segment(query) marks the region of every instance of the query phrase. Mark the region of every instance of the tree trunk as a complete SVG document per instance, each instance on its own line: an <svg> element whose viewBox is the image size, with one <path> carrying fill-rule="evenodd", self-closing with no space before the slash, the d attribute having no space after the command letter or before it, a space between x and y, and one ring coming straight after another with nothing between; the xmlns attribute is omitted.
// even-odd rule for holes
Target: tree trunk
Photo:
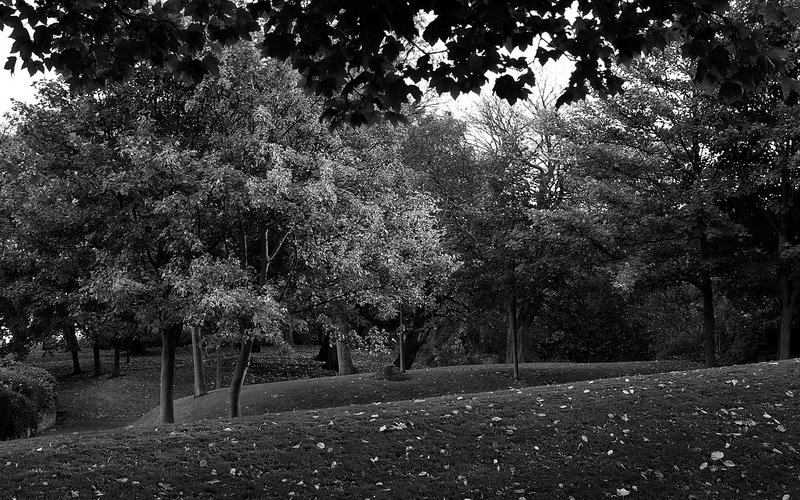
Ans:
<svg viewBox="0 0 800 500"><path fill-rule="evenodd" d="M705 271L702 273L703 287L702 293L703 299L703 328L705 361L705 368L711 368L716 366L716 349L715 326L715 317L713 293L709 272Z"/></svg>
<svg viewBox="0 0 800 500"><path fill-rule="evenodd" d="M778 347L778 360L785 360L791 358L791 341L793 314L797 298L797 288L791 283L791 267L784 257L784 252L787 248L789 236L793 188L788 171L784 170L781 173L781 192L779 218L777 226L778 239L777 254L778 283L781 305L780 325Z"/></svg>
<svg viewBox="0 0 800 500"><path fill-rule="evenodd" d="M512 323L512 343L513 373L514 379L518 381L519 379L519 354L520 356L517 314L517 299L515 294L511 301L511 307L509 312Z"/></svg>
<svg viewBox="0 0 800 500"><path fill-rule="evenodd" d="M82 373L79 361L78 352L80 350L74 325L69 325L65 327L63 332L66 344L71 353L73 368L73 374L76 375Z"/></svg>
<svg viewBox="0 0 800 500"><path fill-rule="evenodd" d="M339 340L336 343L336 349L338 364L338 375L347 375L356 373L355 367L354 367L349 346L346 342Z"/></svg>
<svg viewBox="0 0 800 500"><path fill-rule="evenodd" d="M122 338L116 338L114 342L114 355L112 371L110 378L119 377L121 373L120 366L120 356L122 345Z"/></svg>
<svg viewBox="0 0 800 500"><path fill-rule="evenodd" d="M778 359L783 360L790 359L791 355L791 342L793 315L797 300L798 294L798 289L791 286L790 279L788 272L781 270L779 276L779 283L781 303L781 311L778 350Z"/></svg>
<svg viewBox="0 0 800 500"><path fill-rule="evenodd" d="M517 363L523 363L532 361L529 346L529 334L538 310L538 304L529 302L521 302L517 299L508 302L508 312L506 316L507 337L506 342L506 363L514 363L514 334L516 329ZM512 315L512 309L516 313Z"/></svg>
<svg viewBox="0 0 800 500"><path fill-rule="evenodd" d="M710 368L716 365L715 311L714 310L714 300L713 287L709 265L710 253L708 245L707 235L703 227L700 234L700 245L702 264L701 273L701 290L703 301L703 328L705 363L705 367Z"/></svg>
<svg viewBox="0 0 800 500"><path fill-rule="evenodd" d="M206 378L204 368L204 364L200 342L201 340L201 327L198 325L192 325L191 332L194 372L194 398L207 394Z"/></svg>
<svg viewBox="0 0 800 500"><path fill-rule="evenodd" d="M292 346L296 345L294 340L293 329L291 324L290 322L285 333L285 340L288 345Z"/></svg>
<svg viewBox="0 0 800 500"><path fill-rule="evenodd" d="M220 389L222 385L222 369L221 365L222 363L221 350L221 346L217 346L216 353L216 372L215 389Z"/></svg>
<svg viewBox="0 0 800 500"><path fill-rule="evenodd" d="M177 324L162 330L161 379L160 402L160 417L159 419L161 423L174 423L174 403L173 405L174 387L175 357L178 338L182 330L182 324Z"/></svg>
<svg viewBox="0 0 800 500"><path fill-rule="evenodd" d="M400 319L399 334L399 362L400 360L399 369L400 373L404 373L406 369L405 344L405 328L403 322L402 306L399 314ZM343 359L340 355L338 359Z"/></svg>
<svg viewBox="0 0 800 500"><path fill-rule="evenodd" d="M102 370L100 353L100 349L99 342L96 335L93 344L93 350L94 372L94 377L98 377L102 374Z"/></svg>
<svg viewBox="0 0 800 500"><path fill-rule="evenodd" d="M238 417L241 415L240 404L240 397L242 388L250 360L250 356L253 343L253 339L248 339L242 342L240 353L232 378L230 390L230 417Z"/></svg>
<svg viewBox="0 0 800 500"><path fill-rule="evenodd" d="M320 350L318 355L313 359L324 362L323 369L337 371L338 373L339 366L337 354L337 349L333 348L330 343L330 337L327 335L320 334L319 340L320 344Z"/></svg>
<svg viewBox="0 0 800 500"><path fill-rule="evenodd" d="M405 368L410 369L420 348L427 342L429 336L430 330L426 328L422 328L417 330L408 330L404 331L404 347L403 352L405 363ZM400 367L400 359L399 355L394 358L393 365Z"/></svg>

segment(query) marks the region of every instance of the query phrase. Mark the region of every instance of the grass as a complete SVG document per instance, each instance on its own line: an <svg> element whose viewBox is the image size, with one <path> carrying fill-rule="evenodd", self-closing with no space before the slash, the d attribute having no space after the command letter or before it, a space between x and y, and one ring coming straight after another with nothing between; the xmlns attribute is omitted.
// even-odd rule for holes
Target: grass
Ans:
<svg viewBox="0 0 800 500"><path fill-rule="evenodd" d="M58 412L56 425L49 433L59 433L119 428L134 422L159 404L160 356L157 347L149 355L132 357L129 364L125 362L124 353L121 365L122 376L113 379L107 378L113 364L113 351L101 350L101 363L105 374L99 377L93 377L93 355L91 349L83 349L79 353L83 374L73 375L70 353L58 351L54 357L42 357L34 350L27 363L47 369L58 378ZM246 384L257 384L285 380L331 376L333 372L323 370L320 363L312 360L318 348L314 346L296 346L293 351L282 351L275 348L264 348L260 353L253 353L251 364L247 374ZM193 394L192 360L190 347L178 348L176 363L175 398L182 398ZM222 356L223 384L228 385L238 354L235 349L225 349ZM385 361L356 351L353 359L358 365L367 369L375 369ZM214 357L208 357L205 363L209 388L213 390L216 366Z"/></svg>
<svg viewBox="0 0 800 500"><path fill-rule="evenodd" d="M219 419L194 423L74 435L48 436L0 444L0 472L8 498L82 498L103 495L110 498L551 498L598 498L624 496L652 499L693 498L796 498L800 493L800 362L793 361L713 369L643 375L414 400L269 414L230 421Z"/></svg>
<svg viewBox="0 0 800 500"><path fill-rule="evenodd" d="M374 373L337 377L318 378L311 380L289 380L275 383L244 386L242 393L242 415L252 415L380 402L408 400L453 394L476 393L636 374L658 373L694 367L692 363L676 361L574 364L570 363L541 363L520 365L520 381L514 381L509 365L480 365L458 366L407 371L408 380L398 381L377 380ZM186 397L175 401L175 422L186 423L209 418L225 417L229 414L229 390L219 390L200 398ZM136 423L146 425L158 424L158 408L154 408Z"/></svg>

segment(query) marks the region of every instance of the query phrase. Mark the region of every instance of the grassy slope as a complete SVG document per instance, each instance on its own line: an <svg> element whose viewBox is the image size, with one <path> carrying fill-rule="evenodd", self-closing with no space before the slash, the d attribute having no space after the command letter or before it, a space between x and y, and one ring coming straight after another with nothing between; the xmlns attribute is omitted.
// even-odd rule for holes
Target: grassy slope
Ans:
<svg viewBox="0 0 800 500"><path fill-rule="evenodd" d="M58 378L58 414L57 425L49 433L57 433L118 428L134 422L158 404L159 398L160 356L156 347L150 355L132 358L130 363L126 364L123 357L121 368L123 376L111 380L105 375L93 378L92 350L87 348L80 351L80 362L84 373L77 376L71 375L72 369L70 354L59 350L54 357L41 357L37 350L27 359L29 364L46 368ZM282 352L275 348L264 348L260 353L254 353L246 381L247 385L294 379L331 376L332 372L323 370L319 363L312 359L318 348L311 346L298 346L291 352ZM193 394L193 380L191 350L187 347L179 348L176 361L175 398L181 398ZM227 349L223 351L223 383L228 385L238 354L235 349ZM355 361L361 366L372 367L384 362L356 352ZM207 378L212 389L215 376L215 358L211 356L205 359ZM113 352L105 350L101 352L103 370L107 374L112 366Z"/></svg>
<svg viewBox="0 0 800 500"><path fill-rule="evenodd" d="M677 361L576 364L570 363L542 363L521 365L519 382L514 381L509 365L470 365L407 371L408 381L378 381L372 373L340 377L319 378L311 380L294 380L274 383L245 386L242 392L242 415L256 415L286 411L345 406L353 404L407 400L452 394L474 393L595 379L637 374L658 373L694 367L692 363ZM175 402L176 423L194 422L202 419L228 416L229 407L229 390L213 391L203 398L185 397ZM138 421L139 424L154 425L158 423L158 408L155 408Z"/></svg>
<svg viewBox="0 0 800 500"><path fill-rule="evenodd" d="M0 472L7 495L28 498L91 497L101 492L110 498L196 497L307 498L602 498L630 491L630 498L775 498L800 496L800 363L792 361L718 369L640 376L411 401L282 413L240 419L233 423L217 420L200 423L102 433L37 438L0 444ZM713 452L724 452L724 458L712 460Z"/></svg>

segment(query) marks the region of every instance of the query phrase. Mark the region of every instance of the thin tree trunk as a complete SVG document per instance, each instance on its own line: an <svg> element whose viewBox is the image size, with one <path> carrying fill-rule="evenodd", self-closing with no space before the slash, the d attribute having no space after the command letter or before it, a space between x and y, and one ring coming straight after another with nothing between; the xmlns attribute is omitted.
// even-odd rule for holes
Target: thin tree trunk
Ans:
<svg viewBox="0 0 800 500"><path fill-rule="evenodd" d="M201 338L201 329L200 325L192 325L191 330L192 349L193 353L194 377L194 397L196 398L207 394L206 378L204 369L204 365L201 346L200 344Z"/></svg>
<svg viewBox="0 0 800 500"><path fill-rule="evenodd" d="M707 235L703 227L700 234L700 245L702 265L701 273L701 290L703 301L703 332L704 342L705 364L706 368L710 368L716 366L716 355L715 322L714 300L713 287L709 266L710 253L708 245Z"/></svg>
<svg viewBox="0 0 800 500"><path fill-rule="evenodd" d="M162 330L161 380L160 401L160 417L159 419L161 423L175 423L173 398L174 394L174 378L176 349L178 337L182 329L182 325L178 324Z"/></svg>
<svg viewBox="0 0 800 500"><path fill-rule="evenodd" d="M509 313L511 315L512 327L513 362L513 374L515 380L519 380L519 342L517 318L517 299L515 294L512 298L511 307Z"/></svg>
<svg viewBox="0 0 800 500"><path fill-rule="evenodd" d="M247 339L242 342L239 356L232 378L230 390L230 417L237 417L241 416L240 403L240 397L242 388L250 360L250 356L253 343L253 339Z"/></svg>
<svg viewBox="0 0 800 500"><path fill-rule="evenodd" d="M516 300L509 301L508 308L509 311L506 318L507 334L506 363L510 364L514 362L514 353L516 352L518 363L523 363L531 361L533 356L529 348L530 334L534 320L539 311L540 303L533 299L528 299L522 303L517 296ZM513 339L516 331L516 341ZM516 342L516 350L514 347Z"/></svg>
<svg viewBox="0 0 800 500"><path fill-rule="evenodd" d="M110 378L119 377L121 373L120 366L120 358L122 339L118 337L114 342L114 355L112 371Z"/></svg>
<svg viewBox="0 0 800 500"><path fill-rule="evenodd" d="M356 371L352 361L351 353L348 344L342 340L337 340L336 345L336 349L338 361L338 374L343 375L354 374Z"/></svg>
<svg viewBox="0 0 800 500"><path fill-rule="evenodd" d="M93 350L94 372L94 377L98 377L102 374L102 370L100 352L99 341L96 335L93 342Z"/></svg>
<svg viewBox="0 0 800 500"><path fill-rule="evenodd" d="M69 325L65 327L63 332L67 346L71 353L73 368L73 376L82 373L79 361L78 350L79 352L79 345L74 325Z"/></svg>
<svg viewBox="0 0 800 500"><path fill-rule="evenodd" d="M409 369L413 364L420 348L427 342L430 331L429 329L421 328L423 329L404 331L403 334L403 356L405 369ZM400 366L400 356L399 352L393 362L394 366Z"/></svg>
<svg viewBox="0 0 800 500"><path fill-rule="evenodd" d="M400 360L399 369L400 373L405 373L406 368L405 361L405 341L403 317L402 305L399 312L400 323L399 330L399 362ZM340 362L340 367L342 366L341 359L342 359L341 355L339 356ZM340 375L341 373L341 367L340 369Z"/></svg>
<svg viewBox="0 0 800 500"><path fill-rule="evenodd" d="M702 276L703 284L702 294L703 298L703 325L705 364L706 369L716 366L716 350L715 327L715 317L713 293L710 277L708 272L704 271Z"/></svg>
<svg viewBox="0 0 800 500"><path fill-rule="evenodd" d="M288 345L294 346L295 344L293 333L293 329L291 323L289 323L285 335L285 341L286 341Z"/></svg>
<svg viewBox="0 0 800 500"><path fill-rule="evenodd" d="M215 388L220 389L222 385L222 369L221 365L222 363L221 350L221 346L217 346L216 351L216 373Z"/></svg>
<svg viewBox="0 0 800 500"><path fill-rule="evenodd" d="M789 212L791 200L791 188L788 178L788 174L784 172L782 176L781 207L780 218L778 224L778 246L777 250L778 276L778 282L781 305L781 309L778 348L778 360L784 360L789 359L791 355L790 348L792 328L793 313L797 296L797 289L792 287L790 274L791 270L782 255L788 243L789 225Z"/></svg>
<svg viewBox="0 0 800 500"><path fill-rule="evenodd" d="M791 355L791 342L793 313L797 303L798 292L797 288L792 289L788 273L784 271L779 275L779 281L781 300L781 311L778 350L778 359L783 360L790 359Z"/></svg>

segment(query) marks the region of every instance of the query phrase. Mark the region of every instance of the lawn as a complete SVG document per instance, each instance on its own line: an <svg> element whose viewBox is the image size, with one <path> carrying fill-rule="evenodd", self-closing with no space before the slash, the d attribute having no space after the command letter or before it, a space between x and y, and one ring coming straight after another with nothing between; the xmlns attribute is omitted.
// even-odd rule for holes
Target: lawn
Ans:
<svg viewBox="0 0 800 500"><path fill-rule="evenodd" d="M149 355L132 357L126 364L124 353L121 365L122 377L108 378L113 363L113 351L101 350L102 365L105 375L93 377L92 350L87 348L79 352L83 374L73 376L70 353L58 351L54 357L41 357L37 350L28 357L28 363L48 369L58 380L58 407L57 424L49 433L57 433L118 428L135 422L159 403L160 350L152 347ZM323 370L320 363L313 360L318 348L314 346L297 346L290 351L268 348L253 354L245 384L256 384L294 379L333 376L333 372ZM180 398L193 394L192 360L190 347L178 348L176 360L175 397ZM235 349L224 349L222 357L223 387L228 385L238 354ZM375 369L387 360L356 351L353 360L366 369ZM214 388L216 365L214 356L204 360L210 389Z"/></svg>
<svg viewBox="0 0 800 500"><path fill-rule="evenodd" d="M646 362L600 363L575 364L571 363L533 363L520 365L520 381L514 381L510 365L473 365L411 370L406 372L407 380L399 381L378 380L373 372L349 376L316 378L312 380L289 380L281 382L244 386L241 397L242 415L250 415L343 406L359 404L407 400L454 394L475 393L613 377L624 375L659 373L696 367L693 363L681 361L650 361ZM200 398L184 397L175 402L175 415L177 423L188 423L203 419L227 416L229 411L229 390L219 390ZM154 408L138 421L139 424L154 425L158 423L158 408Z"/></svg>
<svg viewBox="0 0 800 500"><path fill-rule="evenodd" d="M195 423L43 437L0 443L0 472L7 497L28 498L181 498L577 498L623 497L655 499L690 498L798 498L800 494L800 362L785 362L632 376L371 404L267 414L230 421L221 418Z"/></svg>

